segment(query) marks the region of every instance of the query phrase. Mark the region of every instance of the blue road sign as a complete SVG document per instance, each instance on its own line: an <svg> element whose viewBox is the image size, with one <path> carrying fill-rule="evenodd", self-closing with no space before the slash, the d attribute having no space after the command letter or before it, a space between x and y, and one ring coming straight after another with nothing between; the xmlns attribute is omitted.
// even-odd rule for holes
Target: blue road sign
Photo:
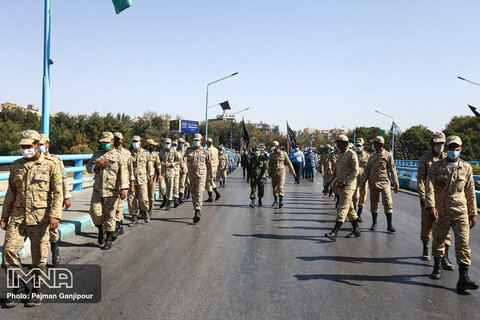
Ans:
<svg viewBox="0 0 480 320"><path fill-rule="evenodd" d="M180 127L181 133L188 133L195 134L199 132L199 123L198 121L184 120L179 120L181 121L181 125Z"/></svg>

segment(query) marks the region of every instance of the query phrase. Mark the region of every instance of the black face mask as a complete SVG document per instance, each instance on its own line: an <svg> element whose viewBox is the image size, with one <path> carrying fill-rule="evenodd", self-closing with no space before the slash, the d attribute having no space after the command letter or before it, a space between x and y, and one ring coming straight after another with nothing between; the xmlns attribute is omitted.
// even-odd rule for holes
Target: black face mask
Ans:
<svg viewBox="0 0 480 320"><path fill-rule="evenodd" d="M114 145L116 148L120 146L121 144L120 140L114 140Z"/></svg>

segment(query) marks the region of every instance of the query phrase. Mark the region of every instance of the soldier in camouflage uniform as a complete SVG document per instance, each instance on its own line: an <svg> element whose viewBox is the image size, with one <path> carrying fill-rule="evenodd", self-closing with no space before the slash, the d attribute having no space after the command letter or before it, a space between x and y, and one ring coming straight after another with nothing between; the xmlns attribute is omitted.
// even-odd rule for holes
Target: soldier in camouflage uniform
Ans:
<svg viewBox="0 0 480 320"><path fill-rule="evenodd" d="M132 145L133 149L131 150L132 158L133 170L135 177L135 192L129 195L128 202L130 216L132 214L132 226L138 225L138 213L139 211L145 222L148 223L150 219L151 213L149 210L148 187L153 185L154 171L153 164L151 160L151 156L149 152L141 147L142 144L140 136L134 136L132 139Z"/></svg>
<svg viewBox="0 0 480 320"><path fill-rule="evenodd" d="M161 173L161 164L159 156L157 150L156 151L158 144L152 139L148 139L146 148L150 155L152 164L155 172L154 181L153 185L148 187L149 204L149 208L148 212L151 217L152 212L152 208L154 203L155 197L156 186L162 178Z"/></svg>
<svg viewBox="0 0 480 320"><path fill-rule="evenodd" d="M251 190L250 196L251 202L250 207L254 208L255 204L256 192L258 187L258 207L262 206L262 199L264 195L264 185L268 171L268 159L265 154L260 151L259 149L254 147L251 151L251 155L248 166Z"/></svg>
<svg viewBox="0 0 480 320"><path fill-rule="evenodd" d="M129 186L128 171L128 165L125 161L123 154L114 148L114 135L110 132L104 132L99 141L102 145L102 150L96 151L86 165L87 171L95 174L90 209L90 215L93 222L99 231L98 242L100 245L104 244L101 250L107 250L111 249L116 225L116 213L118 202L118 197L125 199L127 195L127 190ZM106 231L106 239L104 237Z"/></svg>
<svg viewBox="0 0 480 320"><path fill-rule="evenodd" d="M450 136L446 139L447 153L447 158L433 163L429 168L425 191L425 206L434 221L433 232L432 254L434 258L434 269L431 275L431 279L440 279L442 267L441 261L445 254L445 243L451 227L455 237L455 250L457 263L459 267L459 279L457 283L457 292L465 295L465 290L475 290L480 287L468 277L468 271L471 261L469 242L469 230L475 226L476 222L477 209L475 189L472 168L469 164L459 158L462 148L462 140L457 136Z"/></svg>
<svg viewBox="0 0 480 320"><path fill-rule="evenodd" d="M165 184L165 188L163 190L163 202L161 208L165 206L165 211L169 211L171 207L172 202L174 198L175 172L176 168L180 163L180 157L177 151L172 148L172 141L169 137L165 141L165 148L160 153L160 157L162 168L163 179Z"/></svg>
<svg viewBox="0 0 480 320"><path fill-rule="evenodd" d="M217 170L219 161L218 154L218 149L214 147L212 138L208 138L207 141L207 150L210 154L210 158L212 163L212 170L213 168L212 176L214 180L215 181L217 177ZM213 193L214 191L216 195L215 200L216 202L221 196L217 189L215 182L211 183L207 180L206 189L208 192L208 199L204 202L213 202Z"/></svg>
<svg viewBox="0 0 480 320"><path fill-rule="evenodd" d="M372 217L372 225L370 230L375 231L377 226L377 219L379 208L380 193L382 196L382 202L388 225L387 229L390 233L396 231L392 224L393 204L391 194L390 177L393 183L394 191L397 194L399 190L399 185L396 168L395 168L393 156L384 149L384 138L379 136L378 136L370 141L373 145L376 151L371 155L369 160L365 169L365 174L361 184L366 185L368 180L370 191L370 198Z"/></svg>
<svg viewBox="0 0 480 320"><path fill-rule="evenodd" d="M430 140L431 152L423 155L419 161L417 173L417 179L418 191L421 207L421 219L420 238L423 243L423 248L422 259L428 261L430 260L429 250L428 245L431 235L433 224L430 214L425 208L425 185L427 178L427 174L430 167L434 162L440 161L446 158L446 153L443 152L445 140L445 135L441 132L437 132L432 135ZM443 269L448 270L455 270L448 258L448 250L451 244L451 234L449 231L445 245L445 255L442 260Z"/></svg>
<svg viewBox="0 0 480 320"><path fill-rule="evenodd" d="M365 150L364 143L364 138L356 138L355 152L356 151L359 163L359 173L357 179L357 188L353 200L354 207L358 208L357 210L358 222L363 222L361 216L365 202L366 201L368 184L362 185L361 181L363 180L367 163L370 158L370 154Z"/></svg>
<svg viewBox="0 0 480 320"><path fill-rule="evenodd" d="M39 150L44 154L46 158L54 161L60 168L62 176L62 183L63 197L64 197L63 204L66 211L71 205L71 195L69 191L68 180L65 170L63 162L61 158L55 155L49 153L50 143L49 137L45 134L41 134L40 145ZM57 265L60 263L61 259L60 249L58 245L61 238L61 236L58 228L50 231L50 242L52 254L52 264Z"/></svg>
<svg viewBox="0 0 480 320"><path fill-rule="evenodd" d="M269 161L268 166L269 177L271 178L274 198L274 203L271 205L277 208L282 208L283 206L284 186L286 173L285 166L287 166L295 179L296 177L295 170L286 152L280 149L280 144L276 141L274 141Z"/></svg>
<svg viewBox="0 0 480 320"><path fill-rule="evenodd" d="M227 154L225 154L225 150L223 146L222 146L220 147L219 148L219 155L218 160L219 158L218 167L218 177L220 185L220 187L225 188L225 184L227 177L227 172L228 164L229 160Z"/></svg>
<svg viewBox="0 0 480 320"><path fill-rule="evenodd" d="M188 171L192 196L192 203L195 210L195 214L193 220L194 223L198 223L200 220L202 205L203 193L207 179L209 180L210 184L213 184L213 175L212 164L210 158L210 154L206 148L202 147L202 134L195 134L193 146L192 148L188 148L184 157L188 167Z"/></svg>
<svg viewBox="0 0 480 320"><path fill-rule="evenodd" d="M330 179L335 182L335 186L339 194L340 200L337 211L336 223L333 230L324 235L333 241L336 241L337 235L347 216L352 224L353 230L346 238L359 237L361 234L358 226L357 215L353 203L353 197L356 191L357 177L359 170L358 159L357 154L348 147L348 137L342 134L337 137L336 140L337 147L339 151L338 157Z"/></svg>
<svg viewBox="0 0 480 320"><path fill-rule="evenodd" d="M23 248L26 237L30 238L32 261L34 267L46 272L49 241L50 236L48 230L53 230L57 228L61 218L63 198L62 177L61 169L55 161L46 157L39 149L40 134L32 129L21 132L19 143L23 157L10 165L10 174L8 182L8 187L3 207L0 227L6 231L2 253L3 265L8 274L8 269L22 267L18 252ZM9 279L11 285L15 285L14 294L28 293L25 282L18 278L18 273L14 271L14 279ZM38 288L34 287L32 293L40 296L41 272L34 271L35 276L34 280ZM21 300L13 297L5 301L4 307L15 307ZM35 306L41 303L40 298L31 295L27 302L27 306Z"/></svg>
<svg viewBox="0 0 480 320"><path fill-rule="evenodd" d="M123 134L117 131L114 135L114 144L115 148L121 152L124 157L124 160L127 165L128 171L128 176L129 186L128 193L127 197L135 193L135 176L133 172L133 164L131 152L123 146L124 141ZM116 227L115 232L113 238L114 240L120 235L124 234L123 226L124 214L125 205L127 201L127 198L123 199L119 196L117 200L115 219L116 221Z"/></svg>
<svg viewBox="0 0 480 320"><path fill-rule="evenodd" d="M184 199L190 199L191 195L190 178L188 172L188 168L185 157L186 152L191 146L189 142L185 142L184 151L185 149L184 153L183 160L185 168L185 184Z"/></svg>
<svg viewBox="0 0 480 320"><path fill-rule="evenodd" d="M185 141L183 138L179 138L179 144L177 148L181 158L180 174L179 183L179 204L182 204L186 198L186 194L187 190L186 188L187 182L187 168L186 163L184 160L184 156L186 152L187 148L186 149Z"/></svg>
<svg viewBox="0 0 480 320"><path fill-rule="evenodd" d="M174 208L178 208L179 204L180 191L179 193L180 186L180 178L183 164L182 155L178 150L178 139L174 139L173 141L172 139L172 147L171 147L173 152L177 153L178 157L178 162L176 162L174 167L175 169L175 174L173 184L173 192L174 204Z"/></svg>

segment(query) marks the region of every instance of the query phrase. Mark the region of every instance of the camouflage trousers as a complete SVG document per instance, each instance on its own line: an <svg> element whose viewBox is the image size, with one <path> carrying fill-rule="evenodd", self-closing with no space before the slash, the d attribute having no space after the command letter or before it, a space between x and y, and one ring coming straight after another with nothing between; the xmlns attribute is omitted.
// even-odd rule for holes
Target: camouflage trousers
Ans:
<svg viewBox="0 0 480 320"><path fill-rule="evenodd" d="M275 196L284 196L284 187L286 174L284 171L279 173L273 172L271 175L271 180L273 192L274 197Z"/></svg>
<svg viewBox="0 0 480 320"><path fill-rule="evenodd" d="M429 211L425 210L423 206L421 204L421 223L420 234L420 238L422 242L427 243L430 241L431 237L432 230L434 222L431 218ZM449 231L444 245L451 246L451 232Z"/></svg>
<svg viewBox="0 0 480 320"><path fill-rule="evenodd" d="M327 182L330 180L330 176L332 175L328 174L325 170L324 172L326 172L323 175L323 184L324 188L329 186L330 184Z"/></svg>
<svg viewBox="0 0 480 320"><path fill-rule="evenodd" d="M124 217L124 211L127 200L130 196L130 190L128 190L127 198L126 199L122 199L119 197L118 197L116 206L115 219L118 223L119 222L123 221Z"/></svg>
<svg viewBox="0 0 480 320"><path fill-rule="evenodd" d="M179 193L185 194L185 193L188 188L188 184L189 180L188 177L188 173L184 174L181 174L179 180Z"/></svg>
<svg viewBox="0 0 480 320"><path fill-rule="evenodd" d="M225 182L227 178L227 170L223 170L223 169L218 171L218 180L221 182Z"/></svg>
<svg viewBox="0 0 480 320"><path fill-rule="evenodd" d="M128 195L128 201L129 213L133 216L138 214L139 209L144 212L149 210L148 187L148 183L139 184L139 185L135 184L135 192Z"/></svg>
<svg viewBox="0 0 480 320"><path fill-rule="evenodd" d="M180 171L176 171L175 174L173 184L173 197L178 199L179 198L180 186Z"/></svg>
<svg viewBox="0 0 480 320"><path fill-rule="evenodd" d="M258 187L258 198L263 198L264 196L264 182L265 180L260 177L256 177L254 178L250 178L250 186L251 188L250 199L255 199L256 197L256 193Z"/></svg>
<svg viewBox="0 0 480 320"><path fill-rule="evenodd" d="M434 223L432 232L433 236L432 247L432 255L436 258L443 257L445 253L445 244L451 227L453 230L455 241L455 251L457 263L460 264L471 265L471 260L469 242L469 221L467 213L447 212L437 207L439 215L438 221Z"/></svg>
<svg viewBox="0 0 480 320"><path fill-rule="evenodd" d="M356 191L357 190L352 188L344 189L340 188L336 188L338 195L340 198L339 205L337 211L336 221L345 222L347 216L350 221L356 220L358 218L353 203L353 197Z"/></svg>
<svg viewBox="0 0 480 320"><path fill-rule="evenodd" d="M366 201L367 195L368 182L363 186L361 186L360 183L357 183L357 186L356 191L353 197L353 203L354 207L361 208L363 208Z"/></svg>
<svg viewBox="0 0 480 320"><path fill-rule="evenodd" d="M215 181L217 177L217 173L215 172L213 172L213 184L210 184L210 181L206 181L205 188L208 192L213 192L213 189L216 189L217 187L215 183Z"/></svg>
<svg viewBox="0 0 480 320"><path fill-rule="evenodd" d="M10 268L20 268L22 267L20 258L18 252L23 248L26 237L30 238L31 244L31 253L33 266L46 272L46 267L48 255L49 241L50 236L48 231L49 225L47 222L43 222L37 225L31 225L19 224L14 222L10 222L7 228L2 252L3 266L7 271Z"/></svg>
<svg viewBox="0 0 480 320"><path fill-rule="evenodd" d="M370 198L371 212L374 213L379 213L379 209L380 193L382 197L382 202L384 210L384 213L393 213L393 205L390 185L388 185L382 188L374 188L370 187Z"/></svg>
<svg viewBox="0 0 480 320"><path fill-rule="evenodd" d="M93 191L92 195L89 213L93 222L96 226L104 224L105 231L111 232L115 230L115 218L117 205L118 195L115 196L103 197L97 193L99 192Z"/></svg>
<svg viewBox="0 0 480 320"><path fill-rule="evenodd" d="M60 233L58 229L59 228L57 228L53 230L49 230L49 241L52 243L57 243L60 239Z"/></svg>
<svg viewBox="0 0 480 320"><path fill-rule="evenodd" d="M166 174L162 177L161 188L160 192L161 190L162 197L166 197L168 201L169 200L173 200L174 196L175 179L175 175L172 171L172 173Z"/></svg>
<svg viewBox="0 0 480 320"><path fill-rule="evenodd" d="M154 202L155 198L156 186L158 184L154 183L152 186L148 186L147 184L148 189L149 207L153 207Z"/></svg>
<svg viewBox="0 0 480 320"><path fill-rule="evenodd" d="M190 175L190 187L192 198L192 203L195 210L202 210L203 195L205 187L206 180L206 175L199 176L195 175L191 174L193 175Z"/></svg>

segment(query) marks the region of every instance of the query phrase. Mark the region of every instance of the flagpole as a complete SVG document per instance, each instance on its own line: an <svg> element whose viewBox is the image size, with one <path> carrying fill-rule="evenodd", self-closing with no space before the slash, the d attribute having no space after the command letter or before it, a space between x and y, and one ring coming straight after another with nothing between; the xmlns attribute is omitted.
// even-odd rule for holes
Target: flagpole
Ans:
<svg viewBox="0 0 480 320"><path fill-rule="evenodd" d="M290 154L290 146L289 139L290 141L289 137L288 126L289 128L288 123L288 121L286 121L287 127L287 146L288 154Z"/></svg>

